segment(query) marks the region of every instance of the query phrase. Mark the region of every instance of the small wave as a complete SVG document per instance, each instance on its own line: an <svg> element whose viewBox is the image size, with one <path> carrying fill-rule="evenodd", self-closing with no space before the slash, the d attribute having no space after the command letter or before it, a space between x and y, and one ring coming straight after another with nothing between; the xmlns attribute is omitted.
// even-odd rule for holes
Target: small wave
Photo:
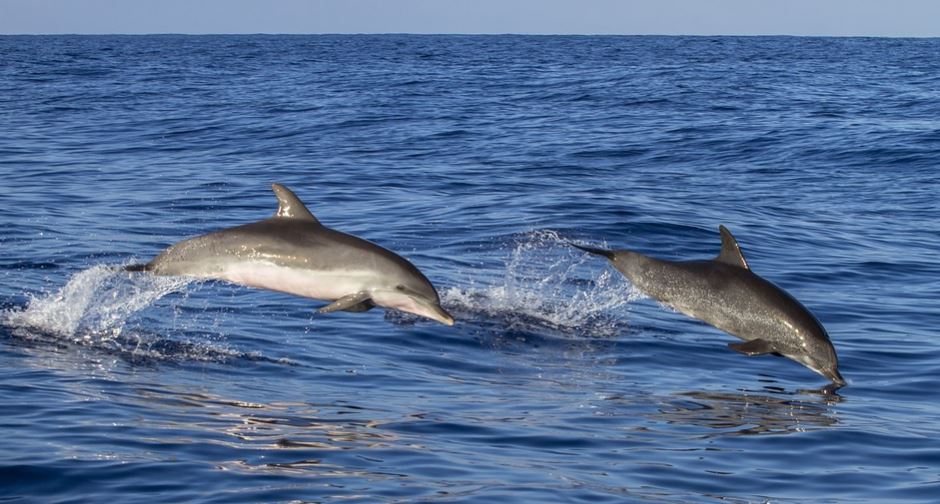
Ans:
<svg viewBox="0 0 940 504"><path fill-rule="evenodd" d="M461 318L485 317L497 322L510 331L538 332L547 329L563 337L612 337L626 329L626 321L615 315L614 310L642 296L631 284L596 258L592 258L572 247L555 231L539 229L519 236L507 262L503 278L494 285L479 287L459 288L453 287L443 292L443 304Z"/></svg>

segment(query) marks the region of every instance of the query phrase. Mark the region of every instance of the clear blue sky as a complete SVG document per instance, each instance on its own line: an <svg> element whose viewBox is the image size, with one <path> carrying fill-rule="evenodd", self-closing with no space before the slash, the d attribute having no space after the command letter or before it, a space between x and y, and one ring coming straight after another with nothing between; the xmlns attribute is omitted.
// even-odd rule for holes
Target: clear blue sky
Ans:
<svg viewBox="0 0 940 504"><path fill-rule="evenodd" d="M0 0L0 34L79 33L97 34L126 33L516 33L545 34L670 34L787 35L940 36L940 0L439 0Z"/></svg>

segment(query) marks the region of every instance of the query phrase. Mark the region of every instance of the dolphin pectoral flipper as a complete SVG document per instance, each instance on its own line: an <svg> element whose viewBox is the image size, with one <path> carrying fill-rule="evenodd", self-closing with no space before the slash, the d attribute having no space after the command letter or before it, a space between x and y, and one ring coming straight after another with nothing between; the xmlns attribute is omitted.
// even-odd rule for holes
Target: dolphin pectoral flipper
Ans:
<svg viewBox="0 0 940 504"><path fill-rule="evenodd" d="M365 291L361 291L356 293L344 296L334 302L317 310L320 313L328 313L336 311L366 311L375 305L370 298L370 293Z"/></svg>
<svg viewBox="0 0 940 504"><path fill-rule="evenodd" d="M352 312L364 312L370 310L377 305L370 299L366 299L366 300L354 305L347 308L343 309L343 311Z"/></svg>
<svg viewBox="0 0 940 504"><path fill-rule="evenodd" d="M728 346L732 349L746 355L752 356L768 354L776 354L777 351L770 342L760 338L741 343L729 343Z"/></svg>

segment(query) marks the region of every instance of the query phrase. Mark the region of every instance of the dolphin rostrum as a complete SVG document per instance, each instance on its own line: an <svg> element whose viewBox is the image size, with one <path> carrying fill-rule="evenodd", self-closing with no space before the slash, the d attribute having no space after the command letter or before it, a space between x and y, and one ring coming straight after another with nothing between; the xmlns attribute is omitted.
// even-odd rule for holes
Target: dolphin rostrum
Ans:
<svg viewBox="0 0 940 504"><path fill-rule="evenodd" d="M790 358L829 379L837 388L846 384L839 371L836 352L825 330L817 319L799 302L788 293L751 271L736 240L727 228L719 226L723 247L714 260L670 261L653 258L630 250L606 250L571 244L585 251L604 256L643 293L684 314L703 321L745 341L728 344L730 348L747 355L773 354Z"/></svg>
<svg viewBox="0 0 940 504"><path fill-rule="evenodd" d="M410 262L389 250L367 241L329 228L321 224L292 191L280 184L272 184L279 206L276 214L267 219L194 237L172 245L147 264L126 266L127 271L147 271L157 275L178 275L219 280L333 302L319 309L321 313L337 311L365 311L377 306L396 309L452 325L455 319L441 307L439 295L427 278Z"/></svg>

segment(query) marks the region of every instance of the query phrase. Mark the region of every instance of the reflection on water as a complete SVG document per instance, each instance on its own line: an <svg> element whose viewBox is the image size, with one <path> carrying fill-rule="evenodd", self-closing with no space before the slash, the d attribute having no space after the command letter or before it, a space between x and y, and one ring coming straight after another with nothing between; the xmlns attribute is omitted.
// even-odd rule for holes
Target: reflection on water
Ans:
<svg viewBox="0 0 940 504"><path fill-rule="evenodd" d="M721 431L704 433L703 437L730 436L746 436L770 434L787 434L815 430L834 426L838 423L830 407L842 400L841 396L827 391L805 391L795 394L766 390L759 394L746 391L734 393L727 392L699 391L680 393L666 399L660 407L658 417L671 424L698 426Z"/></svg>
<svg viewBox="0 0 940 504"><path fill-rule="evenodd" d="M149 387L135 389L137 398L151 406L158 405L165 419L162 427L202 431L209 430L217 434L224 434L224 438L215 440L236 448L259 450L303 449L332 450L381 447L395 441L398 437L375 431L380 420L362 417L369 410L349 404L319 404L296 402L275 402L261 403L227 399L202 393L180 392L164 388ZM186 421L191 415L193 422ZM176 409L175 414L168 409ZM206 418L214 419L207 423Z"/></svg>

